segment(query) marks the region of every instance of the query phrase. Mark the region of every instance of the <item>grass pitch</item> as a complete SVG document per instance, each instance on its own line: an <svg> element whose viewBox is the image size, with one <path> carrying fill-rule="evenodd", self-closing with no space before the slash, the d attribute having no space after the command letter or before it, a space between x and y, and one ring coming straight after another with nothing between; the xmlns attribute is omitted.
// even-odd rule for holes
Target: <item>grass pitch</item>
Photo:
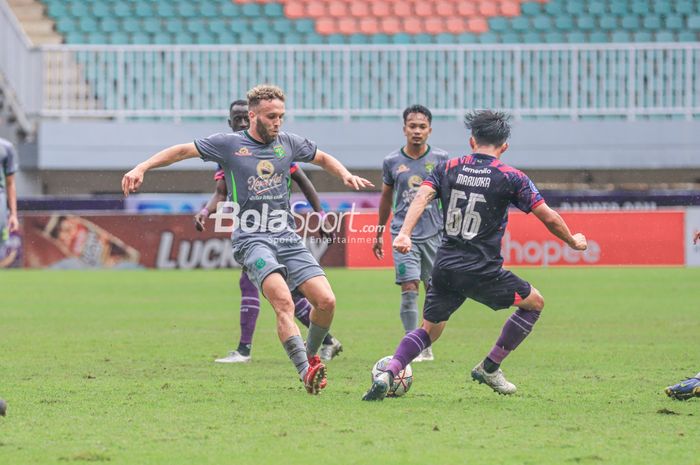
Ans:
<svg viewBox="0 0 700 465"><path fill-rule="evenodd" d="M543 292L547 306L531 337L503 363L505 374L519 386L516 396L502 397L467 379L469 370L488 352L509 312L495 312L469 301L453 317L442 339L434 346L436 362L414 365L414 384L407 397L366 404L359 399L369 385L371 365L382 356L392 354L402 334L398 313L399 293L391 271L328 270L339 303L333 333L344 343L345 352L329 364L329 387L318 398L306 395L275 335L272 310L265 303L258 324L251 365L222 365L212 363L238 342L238 272L76 272L8 271L0 273L0 396L9 402L8 416L0 419L0 465L63 464L70 462L108 462L114 464L467 464L637 464L700 463L700 398L683 403L667 399L661 389L699 371L700 269L524 269L516 271Z"/></svg>

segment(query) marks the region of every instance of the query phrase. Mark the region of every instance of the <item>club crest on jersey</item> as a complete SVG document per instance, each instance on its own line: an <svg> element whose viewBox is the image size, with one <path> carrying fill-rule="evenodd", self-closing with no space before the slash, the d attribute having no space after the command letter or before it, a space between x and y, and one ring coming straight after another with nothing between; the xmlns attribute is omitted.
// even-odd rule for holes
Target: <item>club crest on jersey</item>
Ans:
<svg viewBox="0 0 700 465"><path fill-rule="evenodd" d="M422 177L417 175L414 175L410 177L408 181L408 185L409 189L413 190L417 190L421 185L423 181Z"/></svg>
<svg viewBox="0 0 700 465"><path fill-rule="evenodd" d="M253 154L245 147L241 147L238 151L234 152L234 155L239 156L250 156Z"/></svg>
<svg viewBox="0 0 700 465"><path fill-rule="evenodd" d="M406 172L410 170L406 165L402 164L398 167L396 174L398 175L405 172Z"/></svg>
<svg viewBox="0 0 700 465"><path fill-rule="evenodd" d="M275 173L275 167L271 161L267 160L261 160L256 167L257 176L250 176L248 179L248 188L255 195L259 195L267 193L274 190L283 184L285 179L284 175L281 173Z"/></svg>
<svg viewBox="0 0 700 465"><path fill-rule="evenodd" d="M427 174L431 174L433 171L435 167L435 164L432 162L426 162L425 165L425 169Z"/></svg>
<svg viewBox="0 0 700 465"><path fill-rule="evenodd" d="M281 159L285 157L286 155L286 153L283 146L282 145L278 145L273 148L276 158Z"/></svg>

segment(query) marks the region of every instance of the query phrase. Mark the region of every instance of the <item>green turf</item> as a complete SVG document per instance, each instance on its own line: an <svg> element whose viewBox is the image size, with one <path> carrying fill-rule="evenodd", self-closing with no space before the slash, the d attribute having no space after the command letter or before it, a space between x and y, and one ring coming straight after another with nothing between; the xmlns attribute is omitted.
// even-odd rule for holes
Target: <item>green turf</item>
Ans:
<svg viewBox="0 0 700 465"><path fill-rule="evenodd" d="M433 464L641 464L698 463L700 398L681 403L665 398L662 388L700 370L698 293L700 270L658 269L523 269L518 272L543 292L547 309L530 338L503 365L507 376L520 387L517 395L505 398L466 380L469 369L489 350L507 316L470 302L454 315L443 337L434 348L436 362L414 365L415 382L407 397L366 404L358 400L369 385L371 365L382 356L392 353L402 334L398 313L399 293L390 271L328 271L339 302L333 331L343 343L346 351L329 365L329 388L316 398L306 395L276 338L271 309L264 305L254 343L253 364L221 367L212 361L233 346L238 337L238 274L233 272L0 272L0 395L9 401L8 417L0 419L0 464L64 464L68 462L105 461L114 464Z"/></svg>

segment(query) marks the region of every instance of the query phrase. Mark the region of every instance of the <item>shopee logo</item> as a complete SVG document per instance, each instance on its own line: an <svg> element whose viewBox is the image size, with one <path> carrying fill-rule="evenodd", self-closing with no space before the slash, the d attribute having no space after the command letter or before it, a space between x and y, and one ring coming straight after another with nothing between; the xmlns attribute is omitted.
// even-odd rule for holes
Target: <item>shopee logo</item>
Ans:
<svg viewBox="0 0 700 465"><path fill-rule="evenodd" d="M582 252L573 250L561 241L555 240L549 240L539 241L531 240L523 243L512 239L509 232L504 235L501 252L506 263L515 264L542 264L546 265L553 264L595 264L599 262L601 250L599 244L593 240L588 240L588 249Z"/></svg>

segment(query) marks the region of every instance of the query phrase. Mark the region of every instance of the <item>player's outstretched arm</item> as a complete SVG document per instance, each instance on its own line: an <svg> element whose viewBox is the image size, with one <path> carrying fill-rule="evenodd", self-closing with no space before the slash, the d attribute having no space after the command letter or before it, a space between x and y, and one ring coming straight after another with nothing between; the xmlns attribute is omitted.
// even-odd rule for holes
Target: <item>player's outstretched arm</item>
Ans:
<svg viewBox="0 0 700 465"><path fill-rule="evenodd" d="M11 174L6 176L7 194L7 203L9 211L8 224L9 232L11 233L17 231L19 227L17 212L17 200L15 178L15 174Z"/></svg>
<svg viewBox="0 0 700 465"><path fill-rule="evenodd" d="M378 210L378 224L375 242L373 245L373 253L377 259L382 259L384 255L383 250L383 234L391 211L391 207L393 192L393 186L385 184L383 184Z"/></svg>
<svg viewBox="0 0 700 465"><path fill-rule="evenodd" d="M577 233L572 235L566 223L560 215L544 203L542 203L533 209L532 213L547 227L550 232L563 241L573 249L578 250L586 250L587 246L587 242L585 237L582 233Z"/></svg>
<svg viewBox="0 0 700 465"><path fill-rule="evenodd" d="M319 166L331 174L341 179L346 186L352 189L357 190L374 186L369 180L352 174L334 157L318 149L312 163Z"/></svg>
<svg viewBox="0 0 700 465"><path fill-rule="evenodd" d="M140 164L123 176L122 181L122 191L126 197L132 192L136 192L143 182L144 175L147 171L155 168L167 166L185 159L199 157L199 153L194 144L195 143L186 143L172 146L159 152Z"/></svg>
<svg viewBox="0 0 700 465"><path fill-rule="evenodd" d="M320 199L316 190L313 184L305 173L301 168L297 167L297 169L291 174L291 178L299 187L301 191L315 212L323 212Z"/></svg>
<svg viewBox="0 0 700 465"><path fill-rule="evenodd" d="M205 206L200 212L195 215L194 220L196 229L201 232L205 230L205 224L206 220L212 213L216 212L218 203L226 200L228 194L226 184L223 179L218 179L216 182L216 189Z"/></svg>
<svg viewBox="0 0 700 465"><path fill-rule="evenodd" d="M436 190L432 187L428 185L422 185L419 189L407 212L401 229L393 243L393 247L399 252L404 254L410 251L411 247L411 234L422 214L428 205L436 196Z"/></svg>

